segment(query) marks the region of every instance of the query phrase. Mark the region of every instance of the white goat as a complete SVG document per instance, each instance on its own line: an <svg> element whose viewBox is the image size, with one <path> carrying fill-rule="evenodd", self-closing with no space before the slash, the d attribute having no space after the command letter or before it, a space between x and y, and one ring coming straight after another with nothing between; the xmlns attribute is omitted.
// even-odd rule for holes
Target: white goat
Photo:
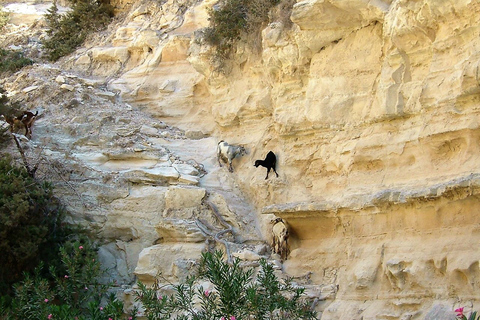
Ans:
<svg viewBox="0 0 480 320"><path fill-rule="evenodd" d="M229 164L229 172L233 172L232 162L234 158L238 155L242 156L246 154L246 149L242 146L229 145L228 143L223 140L218 143L217 150L217 156L220 167L222 167L222 165L220 159L224 161Z"/></svg>
<svg viewBox="0 0 480 320"><path fill-rule="evenodd" d="M289 247L288 243L289 233L289 229L288 225L284 219L280 218L275 219L270 222L273 224L272 231L272 246L273 252L279 254L282 260L286 260L289 253Z"/></svg>

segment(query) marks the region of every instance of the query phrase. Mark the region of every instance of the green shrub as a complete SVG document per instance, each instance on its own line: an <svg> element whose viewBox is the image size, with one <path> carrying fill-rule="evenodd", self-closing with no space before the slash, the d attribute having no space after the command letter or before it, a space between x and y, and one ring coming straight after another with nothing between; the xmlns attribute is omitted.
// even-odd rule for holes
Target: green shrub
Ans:
<svg viewBox="0 0 480 320"><path fill-rule="evenodd" d="M70 241L60 248L61 268L50 267L51 280L42 276L43 263L36 269L33 275L26 274L25 279L15 286L15 295L11 300L4 299L0 301L0 319L22 320L27 319L62 319L69 320L76 319L103 320L110 319L115 320L122 319L123 313L123 303L117 299L113 293L107 293L112 284L102 284L98 282L99 276L104 272L96 258L96 248L88 241ZM134 313L129 319L135 319Z"/></svg>
<svg viewBox="0 0 480 320"><path fill-rule="evenodd" d="M271 9L281 1L279 0L222 0L217 8L214 8L209 11L209 16L210 26L203 31L203 39L209 44L216 47L216 55L221 59L226 59L230 54L235 43L242 38L243 35L248 36L259 32L262 25L268 22L268 14Z"/></svg>
<svg viewBox="0 0 480 320"><path fill-rule="evenodd" d="M214 320L279 319L316 319L316 313L310 309L309 305L304 296L304 288L293 286L290 279L283 281L278 280L274 273L273 267L264 260L260 260L261 268L255 282L253 269L246 269L241 267L240 260L236 259L231 265L223 261L221 252L203 253L200 266L196 273L189 276L184 283L173 285L175 294L160 296L161 286L158 279L150 289L139 281L139 290L136 294L136 300L142 302L147 319L154 320L174 319L181 320ZM210 292L205 290L197 283L208 280L215 288Z"/></svg>
<svg viewBox="0 0 480 320"><path fill-rule="evenodd" d="M104 28L109 22L113 14L113 8L107 3L94 0L71 0L72 6L71 10L64 14L59 14L55 1L46 15L46 19L48 24L48 32L49 38L42 44L48 53L50 61L55 61L62 57L71 53L84 42L87 36L92 32Z"/></svg>
<svg viewBox="0 0 480 320"><path fill-rule="evenodd" d="M59 245L63 240L67 231L61 226L61 222L63 213L59 204L53 196L51 186L46 183L41 183L32 178L23 167L15 166L8 155L2 155L0 162L0 253L0 295L8 292L12 284L22 279L24 272L31 271L43 259L51 259L55 257Z"/></svg>
<svg viewBox="0 0 480 320"><path fill-rule="evenodd" d="M25 66L33 64L33 61L25 57L22 52L3 49L0 48L0 73L9 72L15 72L21 69Z"/></svg>

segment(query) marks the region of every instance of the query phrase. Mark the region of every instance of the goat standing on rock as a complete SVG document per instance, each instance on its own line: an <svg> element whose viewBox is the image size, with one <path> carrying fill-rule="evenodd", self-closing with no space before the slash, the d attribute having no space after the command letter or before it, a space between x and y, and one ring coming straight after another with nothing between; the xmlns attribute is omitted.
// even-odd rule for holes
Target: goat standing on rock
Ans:
<svg viewBox="0 0 480 320"><path fill-rule="evenodd" d="M257 167L261 165L262 166L267 168L267 175L265 179L268 179L268 174L272 168L278 178L278 173L277 173L275 168L276 166L276 157L275 155L271 150L267 155L265 159L266 160L256 160L254 166Z"/></svg>
<svg viewBox="0 0 480 320"><path fill-rule="evenodd" d="M38 110L34 115L32 112L28 111L23 111L22 115L17 117L14 117L10 119L7 117L5 117L6 122L10 125L10 129L12 133L14 132L14 128L15 126L20 127L23 125L25 129L25 137L30 138L32 134L32 129L33 124L37 117L38 113Z"/></svg>
<svg viewBox="0 0 480 320"><path fill-rule="evenodd" d="M233 172L232 162L234 158L238 155L242 156L246 154L246 149L242 146L238 146L230 145L226 142L222 140L218 143L217 152L217 156L220 167L222 167L222 165L220 159L221 159L228 163L229 165L229 172Z"/></svg>
<svg viewBox="0 0 480 320"><path fill-rule="evenodd" d="M285 220L281 218L277 218L271 221L273 225L272 230L272 244L271 242L273 252L279 254L282 260L286 260L289 253L289 247L288 243L289 233L289 228Z"/></svg>

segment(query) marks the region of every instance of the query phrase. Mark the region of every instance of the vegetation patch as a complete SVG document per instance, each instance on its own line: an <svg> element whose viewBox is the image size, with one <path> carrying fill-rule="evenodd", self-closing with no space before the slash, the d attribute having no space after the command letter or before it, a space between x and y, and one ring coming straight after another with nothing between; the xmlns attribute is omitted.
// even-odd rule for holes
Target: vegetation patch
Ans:
<svg viewBox="0 0 480 320"><path fill-rule="evenodd" d="M275 319L281 320L294 319L316 319L316 314L304 294L304 288L295 286L290 279L280 280L275 275L273 266L267 263L264 259L260 260L261 269L254 278L254 270L250 268L243 268L238 258L231 264L224 261L222 251L203 253L198 270L187 278L185 282L177 285L170 284L165 287L173 286L174 294L161 295L162 287L158 281L150 288L140 282L136 300L142 302L147 319L165 320L169 319L186 320L204 320L217 319L222 320ZM205 290L199 283L209 282L214 286L211 291Z"/></svg>
<svg viewBox="0 0 480 320"><path fill-rule="evenodd" d="M113 8L108 2L93 0L70 0L72 5L71 10L64 14L60 14L55 2L49 10L46 16L48 27L47 33L49 37L43 44L51 61L55 61L62 57L71 53L84 42L86 38L90 33L103 29L110 21L113 16Z"/></svg>
<svg viewBox="0 0 480 320"><path fill-rule="evenodd" d="M29 174L25 168L15 165L11 157L3 154L0 163L0 253L0 288L2 293L9 292L11 285L23 278L23 273L31 271L40 261L54 259L59 246L65 236L65 229L61 225L63 212L60 205L53 195L51 185L37 181Z"/></svg>
<svg viewBox="0 0 480 320"><path fill-rule="evenodd" d="M33 61L25 57L22 52L18 51L8 50L0 48L0 73L8 72L12 73L17 71L28 65L32 65Z"/></svg>
<svg viewBox="0 0 480 320"><path fill-rule="evenodd" d="M13 297L6 296L0 297L0 319L12 320L37 319L70 320L74 319L83 320L101 320L136 319L136 308L130 316L123 313L123 302L117 299L114 293L107 293L112 287L112 283L102 284L98 280L103 271L98 261L96 248L88 241L68 241L59 250L61 263L58 269L53 266L49 268L49 277L41 276L45 266L41 263L33 274L26 274L24 279L15 286L15 293Z"/></svg>
<svg viewBox="0 0 480 320"><path fill-rule="evenodd" d="M229 57L235 43L243 37L248 37L260 32L262 26L268 22L268 15L270 11L275 5L279 4L281 0L222 0L220 3L209 11L209 16L210 26L203 31L203 39L210 45L215 46L217 58L224 59Z"/></svg>

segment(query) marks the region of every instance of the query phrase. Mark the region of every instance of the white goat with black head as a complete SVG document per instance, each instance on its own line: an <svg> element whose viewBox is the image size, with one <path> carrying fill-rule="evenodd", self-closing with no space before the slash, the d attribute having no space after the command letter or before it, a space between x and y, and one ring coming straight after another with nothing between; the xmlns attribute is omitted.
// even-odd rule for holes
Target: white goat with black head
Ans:
<svg viewBox="0 0 480 320"><path fill-rule="evenodd" d="M221 160L220 162L221 159L226 162L229 166L229 172L233 172L232 162L235 157L238 156L242 156L246 154L246 149L242 146L229 145L228 143L222 140L218 143L217 150L217 156L220 167L222 167Z"/></svg>

